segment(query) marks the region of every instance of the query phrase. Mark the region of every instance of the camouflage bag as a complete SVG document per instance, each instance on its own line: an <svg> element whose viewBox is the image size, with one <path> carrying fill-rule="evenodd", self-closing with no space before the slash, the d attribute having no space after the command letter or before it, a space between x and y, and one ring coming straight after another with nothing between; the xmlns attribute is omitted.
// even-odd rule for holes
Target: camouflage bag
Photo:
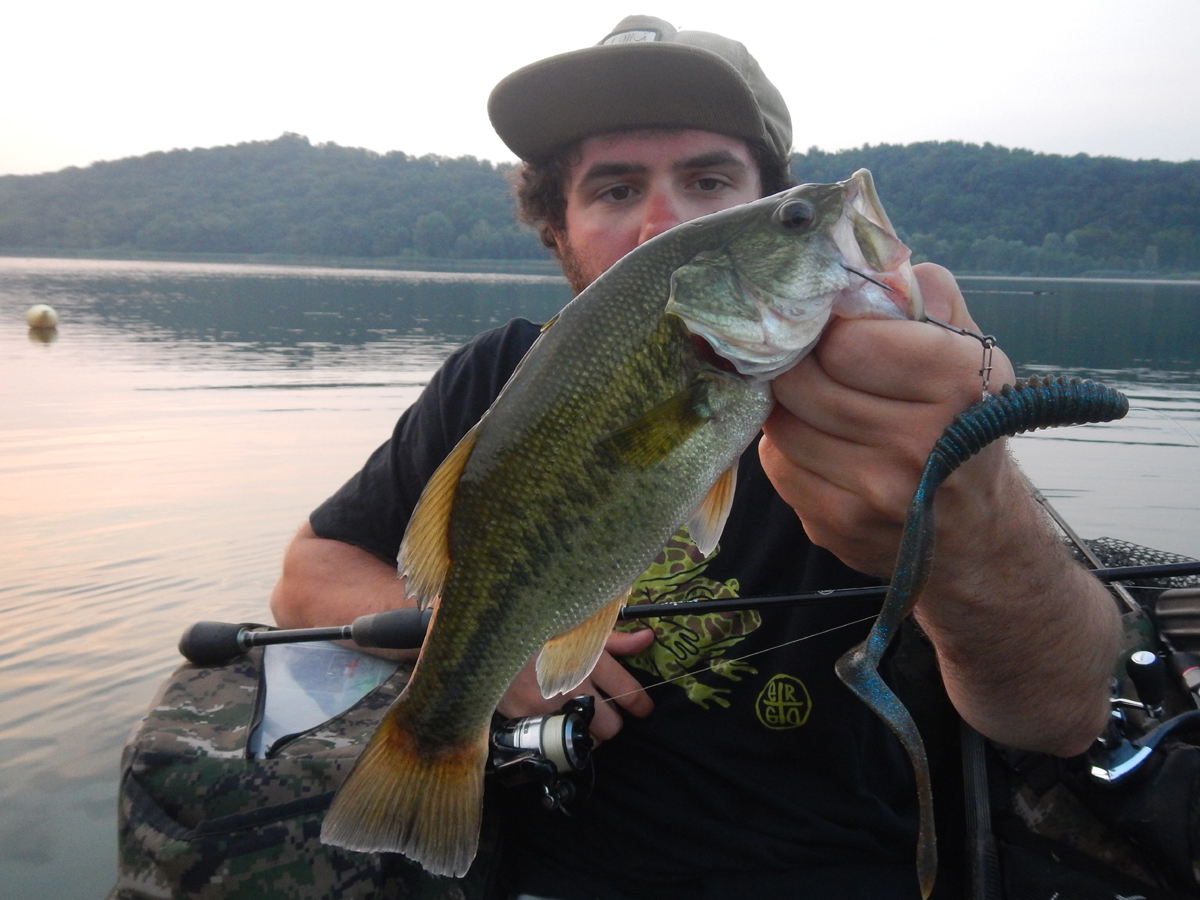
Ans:
<svg viewBox="0 0 1200 900"><path fill-rule="evenodd" d="M186 663L168 678L123 752L118 825L118 881L107 900L146 900L150 898L334 900L400 898L439 900L476 900L488 894L496 831L487 815L476 865L462 880L433 876L398 855L359 853L323 845L318 837L325 810L387 708L404 687L411 670L405 667L346 711L309 730L280 738L258 758L251 758L248 741L263 711L263 649L258 648L225 666L205 669Z"/></svg>

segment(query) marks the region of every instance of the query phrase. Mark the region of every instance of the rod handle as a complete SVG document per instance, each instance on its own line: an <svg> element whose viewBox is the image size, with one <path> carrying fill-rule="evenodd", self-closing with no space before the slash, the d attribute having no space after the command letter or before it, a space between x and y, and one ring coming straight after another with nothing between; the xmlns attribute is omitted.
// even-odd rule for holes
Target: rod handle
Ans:
<svg viewBox="0 0 1200 900"><path fill-rule="evenodd" d="M406 649L420 649L433 613L432 609L421 610L414 607L407 607L359 617L351 625L351 637L358 646L366 648Z"/></svg>
<svg viewBox="0 0 1200 900"><path fill-rule="evenodd" d="M178 647L180 653L190 662L198 666L211 668L225 665L246 652L250 645L244 641L244 635L252 629L265 627L254 623L233 623L210 621L199 621L188 627L181 636Z"/></svg>

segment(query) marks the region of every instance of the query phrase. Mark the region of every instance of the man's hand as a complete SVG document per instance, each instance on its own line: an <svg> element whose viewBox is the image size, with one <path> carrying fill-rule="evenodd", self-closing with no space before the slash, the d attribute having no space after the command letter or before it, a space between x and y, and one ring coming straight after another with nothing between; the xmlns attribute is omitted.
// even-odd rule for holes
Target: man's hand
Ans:
<svg viewBox="0 0 1200 900"><path fill-rule="evenodd" d="M623 720L614 703L641 719L648 716L655 706L635 677L613 657L635 655L646 649L653 640L653 633L649 628L633 632L613 631L606 644L606 649L588 678L571 692L546 699L542 697L532 660L519 674L498 706L499 712L508 717L528 716L557 712L570 697L588 693L596 697L596 711L590 729L594 739L604 740L614 737L622 728ZM605 702L608 697L615 698L610 702Z"/></svg>
<svg viewBox="0 0 1200 900"><path fill-rule="evenodd" d="M1117 653L1119 626L1116 607L1101 585L1074 564L1034 503L1004 441L997 441L960 467L940 488L935 501L936 533L932 576L914 613L936 647L946 687L961 715L987 736L1009 744L1066 755L1083 752L1108 719L1107 682ZM925 323L865 319L835 321L811 355L772 383L778 404L765 426L760 451L764 468L782 497L796 510L810 538L856 569L887 579L891 575L908 507L930 450L952 418L980 397L980 342ZM930 316L977 331L951 274L938 266L914 266ZM1012 365L996 350L990 389L1013 382Z"/></svg>
<svg viewBox="0 0 1200 900"><path fill-rule="evenodd" d="M836 319L812 354L772 383L778 406L765 426L760 452L764 467L782 497L796 509L810 538L857 570L883 578L890 577L906 512L930 450L952 419L980 397L982 348L979 342L926 323L868 319ZM943 268L926 264L915 267L930 316L977 331L951 274ZM961 482L974 503L997 490L995 471L1006 455L999 444L964 466L942 489L949 496ZM1012 367L999 349L993 357L992 391L1014 380Z"/></svg>

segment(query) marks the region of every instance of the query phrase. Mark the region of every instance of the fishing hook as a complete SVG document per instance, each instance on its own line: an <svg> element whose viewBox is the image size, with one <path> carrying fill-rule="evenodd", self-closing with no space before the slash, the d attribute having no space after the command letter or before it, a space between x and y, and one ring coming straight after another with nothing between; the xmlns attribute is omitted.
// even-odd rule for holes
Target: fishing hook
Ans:
<svg viewBox="0 0 1200 900"><path fill-rule="evenodd" d="M982 397L987 398L990 382L990 376L993 369L992 361L993 351L998 342L994 335L987 335L947 323L930 316L926 316L926 321L957 334L973 338L981 343L983 350L983 356L979 374L982 379Z"/></svg>
<svg viewBox="0 0 1200 900"><path fill-rule="evenodd" d="M895 288L877 279L843 263L842 268L890 292L895 292Z"/></svg>
<svg viewBox="0 0 1200 900"><path fill-rule="evenodd" d="M979 373L982 379L982 396L986 398L990 384L990 376L993 369L992 361L993 351L998 342L994 335L984 335L978 332L956 326L926 315L924 320L958 334L976 339L981 343L983 350L983 356ZM894 293L896 289L880 280L843 263L842 268L890 292Z"/></svg>

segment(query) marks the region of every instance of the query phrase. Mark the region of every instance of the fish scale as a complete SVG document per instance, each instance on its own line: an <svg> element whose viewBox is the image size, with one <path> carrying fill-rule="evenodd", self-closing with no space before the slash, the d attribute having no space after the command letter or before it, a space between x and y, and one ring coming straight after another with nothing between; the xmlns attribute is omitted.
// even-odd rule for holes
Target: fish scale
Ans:
<svg viewBox="0 0 1200 900"><path fill-rule="evenodd" d="M631 584L686 521L699 545L711 552L729 509L736 463L774 406L768 380L805 354L832 311L903 317L879 283L894 283L895 295L915 318L922 313L907 255L878 203L868 172L834 185L807 185L678 226L636 248L563 309L539 337L487 412L433 475L414 512L400 550L402 573L419 604L437 608L409 686L392 707L330 807L321 839L354 850L400 852L438 874L462 875L470 865L477 841L490 718L513 679L539 650L537 674L544 696L574 688L595 664ZM864 257L888 262L885 271L867 270Z"/></svg>

